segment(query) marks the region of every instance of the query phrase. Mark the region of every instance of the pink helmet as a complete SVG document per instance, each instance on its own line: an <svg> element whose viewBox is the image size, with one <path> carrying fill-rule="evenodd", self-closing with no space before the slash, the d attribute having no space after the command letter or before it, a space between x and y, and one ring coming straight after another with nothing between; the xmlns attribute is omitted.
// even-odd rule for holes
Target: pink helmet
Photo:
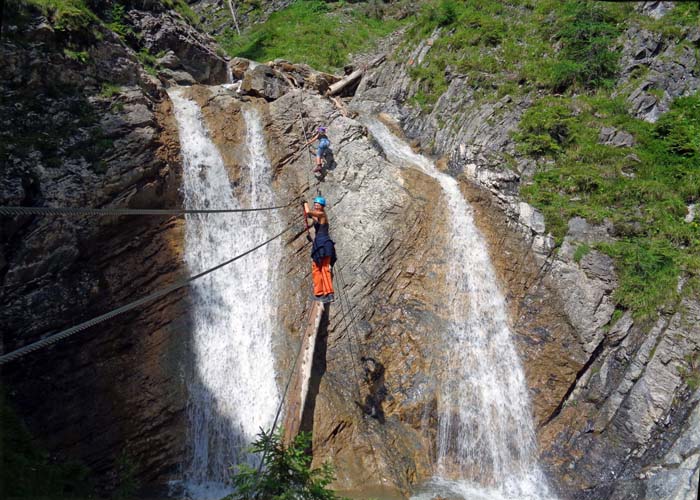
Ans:
<svg viewBox="0 0 700 500"><path fill-rule="evenodd" d="M318 133L325 133L327 129L323 126L319 126L317 130Z"/></svg>

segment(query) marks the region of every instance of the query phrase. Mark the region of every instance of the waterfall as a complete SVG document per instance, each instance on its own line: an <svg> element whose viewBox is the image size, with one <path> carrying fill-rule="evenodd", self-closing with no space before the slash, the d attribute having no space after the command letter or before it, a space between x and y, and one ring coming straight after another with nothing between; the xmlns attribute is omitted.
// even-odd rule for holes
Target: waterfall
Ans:
<svg viewBox="0 0 700 500"><path fill-rule="evenodd" d="M194 282L190 289L193 325L192 352L195 367L192 379L188 381L189 396L188 409L191 455L184 472L184 483L187 496L196 500L220 498L229 491L230 465L244 461L253 464L254 459L245 451L261 427L266 429L271 426L279 399L273 363L271 336L276 324L275 263L280 259L281 247L277 240L252 254ZM187 209L230 208L274 205L274 196L270 187L271 167L265 156L266 148L259 116L255 110L244 110L248 151L242 174L241 193L234 194L222 157L206 131L199 106L176 90L170 92L180 137L183 165L183 194ZM190 274L195 274L240 254L270 237L276 219L272 212L241 213L187 216L185 226L185 262Z"/></svg>
<svg viewBox="0 0 700 500"><path fill-rule="evenodd" d="M438 171L430 160L413 152L410 147L395 136L379 121L372 119L366 124L389 158L403 165L416 167L439 182L449 214L450 232L448 253L452 259L443 296L449 298L451 325L444 338L447 347L448 379L440 381L436 476L416 498L433 498L434 494L467 499L541 499L550 497L544 476L537 464L535 439L527 387L508 323L504 297L499 289L484 240L474 224L472 210L464 198L455 179Z"/></svg>

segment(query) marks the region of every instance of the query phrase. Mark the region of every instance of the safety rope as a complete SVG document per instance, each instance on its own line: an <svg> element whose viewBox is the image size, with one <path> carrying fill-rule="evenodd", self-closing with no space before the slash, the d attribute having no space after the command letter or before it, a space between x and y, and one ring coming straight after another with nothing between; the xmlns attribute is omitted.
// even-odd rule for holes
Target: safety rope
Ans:
<svg viewBox="0 0 700 500"><path fill-rule="evenodd" d="M302 337L300 341L298 350L288 376L284 391L277 409L270 433L274 433L282 409L287 396L290 385L296 371L296 367L301 356L304 343L305 330L302 330ZM257 469L258 483L261 479L261 473L269 448L266 446L263 451L262 457ZM313 307L310 307L306 316L306 320L302 325L308 324L311 319L313 311Z"/></svg>
<svg viewBox="0 0 700 500"><path fill-rule="evenodd" d="M251 208L227 209L138 209L104 208L100 209L92 208L64 207L16 207L0 206L0 215L10 216L23 215L96 215L100 216L105 215L123 216L136 215L160 215L206 214L221 213L231 213L250 212L274 210L288 208L297 202L298 197L285 205L267 207Z"/></svg>
<svg viewBox="0 0 700 500"><path fill-rule="evenodd" d="M342 315L341 321L345 324L345 332L351 360L352 368L356 384L357 392L357 404L362 405L362 396L360 380L356 368L358 361L358 357L356 357L353 347L353 342L351 338L350 331L351 323L348 309L347 308L347 297L344 291L344 286L339 282L340 286L338 295L338 299ZM361 355L359 344L357 347L358 352L358 356ZM346 300L343 301L344 294Z"/></svg>
<svg viewBox="0 0 700 500"><path fill-rule="evenodd" d="M81 331L133 309L139 306L157 299L186 286L195 280L232 263L277 239L294 227L296 223L291 223L283 230L262 243L236 256L229 260L198 274L177 282L165 288L99 316L74 326L63 331L27 345L4 355L0 356L0 365L17 359L29 353L61 340Z"/></svg>
<svg viewBox="0 0 700 500"><path fill-rule="evenodd" d="M304 110L303 101L303 88L300 88L300 108L299 115L302 126L302 131L304 136L305 142L305 148L309 147L308 146L308 137L304 120L303 115L303 108ZM316 167L312 155L310 158L311 170L307 170L307 182L310 190L312 184L310 175L312 170ZM320 191L318 188L318 183L316 181L317 195L320 195Z"/></svg>
<svg viewBox="0 0 700 500"><path fill-rule="evenodd" d="M359 341L359 334L357 328L357 324L355 316L347 295L347 285L342 273L342 270L339 266L338 271L339 284L342 291L341 298L345 297L346 306L349 310L351 317L351 323L354 327L355 333L355 341L357 344L357 348L360 355L362 354L361 349L361 344ZM372 450L372 454L375 464L375 470L379 470L379 464L377 456L377 451L372 441L372 436L368 435L366 440ZM365 413L365 408L362 401L357 401L358 405L363 413ZM361 392L358 380L358 392L361 400ZM350 335L350 331L348 331L348 336Z"/></svg>

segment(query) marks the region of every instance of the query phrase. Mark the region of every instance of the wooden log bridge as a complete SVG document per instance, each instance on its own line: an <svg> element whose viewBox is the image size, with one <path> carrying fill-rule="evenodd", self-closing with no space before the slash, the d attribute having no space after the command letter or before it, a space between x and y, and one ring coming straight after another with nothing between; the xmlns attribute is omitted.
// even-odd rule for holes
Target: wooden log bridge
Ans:
<svg viewBox="0 0 700 500"><path fill-rule="evenodd" d="M287 405L283 422L284 436L284 443L287 447L300 432L301 423L308 393L313 364L316 342L326 304L319 301L314 301L312 307L310 318L303 336L300 357L289 388Z"/></svg>

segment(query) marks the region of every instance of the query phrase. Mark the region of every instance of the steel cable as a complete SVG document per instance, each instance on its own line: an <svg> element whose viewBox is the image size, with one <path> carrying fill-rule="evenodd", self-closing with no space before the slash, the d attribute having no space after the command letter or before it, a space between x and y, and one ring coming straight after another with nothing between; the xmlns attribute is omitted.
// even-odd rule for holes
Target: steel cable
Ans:
<svg viewBox="0 0 700 500"><path fill-rule="evenodd" d="M306 320L302 326L302 335L297 353L289 373L283 394L279 403L270 433L273 434L287 396L289 387L294 376L299 359L302 353L304 342L304 335L306 334L305 327L311 319L313 311L313 303L306 316ZM263 451L262 457L257 469L257 479L259 484L261 477L261 473L269 448L266 446Z"/></svg>
<svg viewBox="0 0 700 500"><path fill-rule="evenodd" d="M235 257L212 268L180 281L137 300L60 332L0 356L0 365L17 359L29 353L56 342L88 328L126 312L146 303L153 301L189 284L195 280L221 268L247 255L277 239L294 227L297 223L291 223L282 231L260 244Z"/></svg>
<svg viewBox="0 0 700 500"><path fill-rule="evenodd" d="M96 215L101 216L108 215L119 216L142 215L156 215L160 216L169 215L198 214L231 213L267 211L287 208L297 203L298 197L285 205L267 207L251 208L229 209L150 209L98 208L58 207L16 207L0 206L0 215L6 216L29 215Z"/></svg>

